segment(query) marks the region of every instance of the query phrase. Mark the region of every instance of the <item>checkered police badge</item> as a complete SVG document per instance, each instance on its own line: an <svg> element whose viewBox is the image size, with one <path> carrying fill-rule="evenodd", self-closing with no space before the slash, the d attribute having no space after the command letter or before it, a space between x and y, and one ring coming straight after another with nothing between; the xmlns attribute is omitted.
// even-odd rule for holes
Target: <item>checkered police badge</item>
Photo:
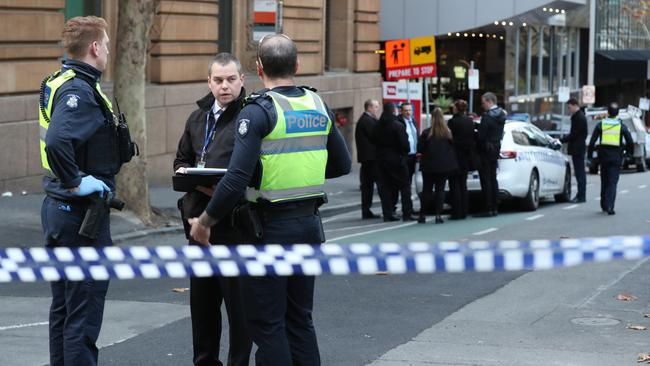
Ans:
<svg viewBox="0 0 650 366"><path fill-rule="evenodd" d="M239 121L238 132L241 137L243 137L248 133L250 121L247 119L243 119Z"/></svg>

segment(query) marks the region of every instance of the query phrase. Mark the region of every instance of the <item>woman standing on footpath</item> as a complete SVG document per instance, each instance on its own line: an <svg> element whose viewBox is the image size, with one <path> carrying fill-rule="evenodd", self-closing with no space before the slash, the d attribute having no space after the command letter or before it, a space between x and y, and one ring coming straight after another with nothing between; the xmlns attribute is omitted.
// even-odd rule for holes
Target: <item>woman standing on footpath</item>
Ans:
<svg viewBox="0 0 650 366"><path fill-rule="evenodd" d="M418 140L417 152L421 154L420 164L423 180L423 189L421 197L421 208L418 223L426 223L425 214L428 208L428 204L431 200L432 191L435 185L435 195L434 199L435 209L435 223L442 223L444 222L441 216L444 200L444 195L445 183L447 179L452 173L458 169L458 165L453 143L451 131L446 125L441 108L435 108L433 112L433 117L432 126L423 131Z"/></svg>
<svg viewBox="0 0 650 366"><path fill-rule="evenodd" d="M448 219L455 220L465 219L468 213L468 200L467 182L468 172L478 168L478 161L476 149L476 140L473 120L467 116L467 110L468 104L463 100L457 100L453 106L454 117L448 121L448 126L451 131L458 164L458 170L449 177L449 185L451 197L452 214Z"/></svg>

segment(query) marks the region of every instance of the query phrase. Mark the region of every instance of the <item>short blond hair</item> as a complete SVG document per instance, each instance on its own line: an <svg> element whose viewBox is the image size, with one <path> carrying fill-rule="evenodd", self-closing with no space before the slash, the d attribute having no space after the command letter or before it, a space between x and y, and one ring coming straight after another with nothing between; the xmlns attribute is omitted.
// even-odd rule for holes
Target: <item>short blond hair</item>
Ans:
<svg viewBox="0 0 650 366"><path fill-rule="evenodd" d="M73 58L83 58L86 54L89 45L96 41L102 40L107 27L107 22L102 18L94 16L86 16L82 17L75 17L68 20L65 24L62 33L62 38L64 47L68 54Z"/></svg>

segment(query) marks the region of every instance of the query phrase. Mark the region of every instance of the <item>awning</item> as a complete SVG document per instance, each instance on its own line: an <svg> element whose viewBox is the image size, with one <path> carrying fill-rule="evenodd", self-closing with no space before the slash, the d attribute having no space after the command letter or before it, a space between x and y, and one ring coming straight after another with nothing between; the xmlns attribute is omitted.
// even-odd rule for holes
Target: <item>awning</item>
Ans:
<svg viewBox="0 0 650 366"><path fill-rule="evenodd" d="M600 50L596 51L596 54L604 57L610 60L615 61L643 61L650 60L650 50L638 49L640 50Z"/></svg>

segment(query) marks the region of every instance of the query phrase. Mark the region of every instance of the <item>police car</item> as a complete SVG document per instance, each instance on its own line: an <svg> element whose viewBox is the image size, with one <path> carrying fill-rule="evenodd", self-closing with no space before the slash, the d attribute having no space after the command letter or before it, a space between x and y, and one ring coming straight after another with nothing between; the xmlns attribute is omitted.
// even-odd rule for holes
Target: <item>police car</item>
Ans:
<svg viewBox="0 0 650 366"><path fill-rule="evenodd" d="M562 145L556 140L532 124L514 120L507 120L504 128L497 174L500 200L517 200L523 210L536 211L541 198L553 197L556 202L566 202L570 200L571 192L571 170L568 158L560 150ZM467 188L470 193L477 193L481 192L480 182L478 172L474 171L468 174Z"/></svg>

